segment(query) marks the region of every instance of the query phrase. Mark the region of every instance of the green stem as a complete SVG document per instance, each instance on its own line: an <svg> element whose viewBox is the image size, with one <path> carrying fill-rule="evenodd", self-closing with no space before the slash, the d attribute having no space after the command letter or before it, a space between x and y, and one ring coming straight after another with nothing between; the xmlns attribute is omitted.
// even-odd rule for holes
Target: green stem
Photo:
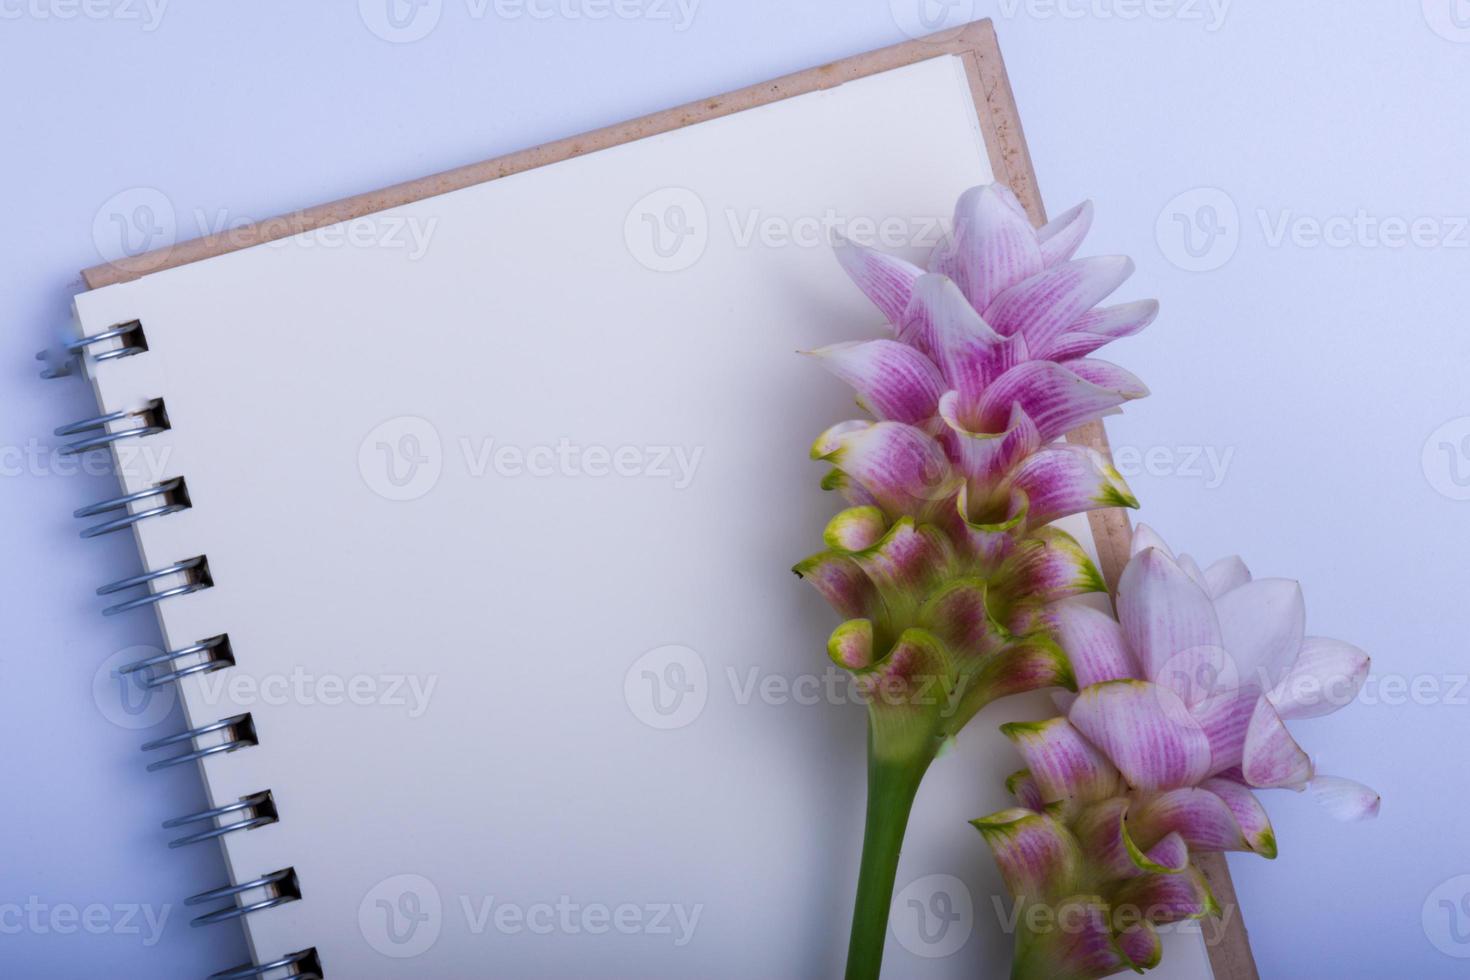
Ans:
<svg viewBox="0 0 1470 980"><path fill-rule="evenodd" d="M875 980L879 977L891 903L902 844L917 790L935 754L936 745L927 745L910 756L893 757L882 754L870 726L868 786L865 834L847 959L846 980Z"/></svg>

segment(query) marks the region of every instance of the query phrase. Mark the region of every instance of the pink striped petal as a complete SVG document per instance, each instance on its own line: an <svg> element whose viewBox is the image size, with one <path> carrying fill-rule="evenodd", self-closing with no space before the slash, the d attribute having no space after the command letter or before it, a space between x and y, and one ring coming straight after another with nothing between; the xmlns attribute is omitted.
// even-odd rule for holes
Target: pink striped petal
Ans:
<svg viewBox="0 0 1470 980"><path fill-rule="evenodd" d="M1018 748L1046 804L1067 800L1086 803L1107 798L1121 790L1118 770L1064 718L1058 717L1043 722L1005 724L999 730Z"/></svg>
<svg viewBox="0 0 1470 980"><path fill-rule="evenodd" d="M1006 781L1007 791L1014 795L1022 807L1039 813L1046 805L1038 786L1028 770L1020 770L1010 775Z"/></svg>
<svg viewBox="0 0 1470 980"><path fill-rule="evenodd" d="M1071 258L1081 245L1092 225L1094 214L1092 201L1084 201L1046 224L1035 233L1040 247L1043 264L1048 267L1054 266Z"/></svg>
<svg viewBox="0 0 1470 980"><path fill-rule="evenodd" d="M1062 362L1084 357L1106 346L1114 339L1098 333L1068 330L1055 338L1043 349L1037 352L1033 356L1040 359Z"/></svg>
<svg viewBox="0 0 1470 980"><path fill-rule="evenodd" d="M1019 606L1038 601L1049 603L1081 594L1106 591L1106 585L1100 573L1083 547L1065 531L1055 527L1042 527L1020 543L1017 551L1006 559L997 576L1001 588L997 591L1002 598Z"/></svg>
<svg viewBox="0 0 1470 980"><path fill-rule="evenodd" d="M1336 819L1343 821L1358 821L1378 817L1382 799L1377 792L1362 784L1342 777L1319 775L1312 779L1308 785L1315 801Z"/></svg>
<svg viewBox="0 0 1470 980"><path fill-rule="evenodd" d="M1159 312L1159 302L1149 299L1088 310L1071 323L1067 330L1103 335L1111 340L1133 335L1141 331L1154 322Z"/></svg>
<svg viewBox="0 0 1470 980"><path fill-rule="evenodd" d="M1223 644L1235 660L1243 680L1250 679L1269 691L1279 683L1295 660L1304 638L1305 612L1303 597L1298 582L1283 579L1258 579L1225 593L1214 601Z"/></svg>
<svg viewBox="0 0 1470 980"><path fill-rule="evenodd" d="M1140 851L1134 844L1133 862L1138 869L1159 873L1179 873L1188 865L1189 857L1188 844L1179 832L1170 832L1145 852Z"/></svg>
<svg viewBox="0 0 1470 980"><path fill-rule="evenodd" d="M1151 846L1171 834L1177 833L1192 851L1238 851L1251 850L1233 811L1219 795L1203 788L1183 787L1156 796L1129 816L1130 833L1139 844Z"/></svg>
<svg viewBox="0 0 1470 980"><path fill-rule="evenodd" d="M1172 559L1158 549L1149 548L1135 555L1126 566L1118 584L1117 603L1120 619L1131 650L1139 657L1144 676L1151 679L1163 678L1174 659L1197 650L1218 650L1221 646L1221 634L1214 607L1209 598ZM1166 679L1174 687L1174 678Z"/></svg>
<svg viewBox="0 0 1470 980"><path fill-rule="evenodd" d="M837 491L850 506L877 506L877 501L873 495L840 470L834 468L825 475L820 484L823 491Z"/></svg>
<svg viewBox="0 0 1470 980"><path fill-rule="evenodd" d="M949 391L942 396L939 403L939 413L949 430L942 436L962 474L971 480L984 484L993 484L1014 468L1022 460L1034 453L1042 444L1043 440L1036 426L1020 407L1015 406L1005 430L995 434L972 430L966 426L960 391Z"/></svg>
<svg viewBox="0 0 1470 980"><path fill-rule="evenodd" d="M1274 833L1264 808L1250 788L1238 781L1221 777L1204 780L1200 787L1217 795L1230 810L1249 848L1256 853L1268 859L1274 859L1277 855L1277 845Z"/></svg>
<svg viewBox="0 0 1470 980"><path fill-rule="evenodd" d="M1128 837L1125 818L1130 802L1127 797L1116 796L1085 806L1068 822L1089 864L1101 874L1103 880L1123 879L1138 874L1132 855L1136 848Z"/></svg>
<svg viewBox="0 0 1470 980"><path fill-rule="evenodd" d="M1065 516L1108 507L1137 507L1138 503L1120 474L1099 452L1080 445L1058 445L1041 450L1027 458L1012 476L1011 487L1022 494L1025 503L1028 526L1036 527L1051 523Z"/></svg>
<svg viewBox="0 0 1470 980"><path fill-rule="evenodd" d="M1252 579L1250 572L1239 556L1230 556L1216 561L1202 571L1207 591L1213 598L1218 598L1225 593L1249 583Z"/></svg>
<svg viewBox="0 0 1470 980"><path fill-rule="evenodd" d="M1084 378L1065 367L1049 361L1028 361L1009 370L986 388L978 403L977 410L981 429L997 432L1011 415L1014 406L1019 406L1035 424L1044 442L1049 442L1080 424L1092 420L1128 400L1130 396L1121 391L1103 387Z"/></svg>
<svg viewBox="0 0 1470 980"><path fill-rule="evenodd" d="M956 734L981 708L998 699L1053 687L1075 687L1068 662L1057 646L1044 636L1031 636L1012 641L1003 648L968 664L961 658L957 658L960 668L968 671L957 708L946 720L946 732Z"/></svg>
<svg viewBox="0 0 1470 980"><path fill-rule="evenodd" d="M1242 764L1246 734L1260 697L1259 688L1251 687L1228 691L1205 699L1192 706L1192 713L1210 741L1211 749L1210 773L1220 773Z"/></svg>
<svg viewBox="0 0 1470 980"><path fill-rule="evenodd" d="M897 521L877 544L862 552L853 554L852 559L874 584L891 608L917 603L925 595L932 584L943 579L952 571L954 563L953 545L939 529L929 524L916 525L912 518L904 517ZM909 601L899 602L902 597L908 597Z"/></svg>
<svg viewBox="0 0 1470 980"><path fill-rule="evenodd" d="M994 379L1025 358L1025 340L1019 337L1002 337L985 322L952 280L938 274L926 274L916 281L910 301L900 322L898 334L900 340L929 355L951 387L975 396Z"/></svg>
<svg viewBox="0 0 1470 980"><path fill-rule="evenodd" d="M879 339L833 345L810 352L833 374L856 389L860 405L878 418L911 423L920 423L934 416L940 395L946 386L936 366L914 348L896 341Z"/></svg>
<svg viewBox="0 0 1470 980"><path fill-rule="evenodd" d="M933 737L934 721L946 707L942 693L954 682L953 668L943 643L919 627L904 630L885 655L872 666L856 675L857 689L869 706L869 718L873 743L899 755L922 748Z"/></svg>
<svg viewBox="0 0 1470 980"><path fill-rule="evenodd" d="M1179 873L1188 863L1188 846L1178 833L1169 833L1145 853L1133 839L1126 816L1131 804L1128 797L1116 797L1085 807L1070 823L1090 864L1101 872L1105 880L1116 881L1138 877L1146 873Z"/></svg>
<svg viewBox="0 0 1470 980"><path fill-rule="evenodd" d="M946 583L941 589L928 597L919 613L919 624L941 639L959 658L985 656L998 650L1004 644L1004 638L992 623L986 604L987 584L984 579L968 577Z"/></svg>
<svg viewBox="0 0 1470 980"><path fill-rule="evenodd" d="M1370 657L1359 648L1341 641L1318 637L1305 637L1295 661L1279 684L1267 695L1283 720L1317 717L1329 714L1352 702L1365 682L1371 666Z"/></svg>
<svg viewBox="0 0 1470 980"><path fill-rule="evenodd" d="M1178 874L1151 874L1128 880L1120 887L1113 900L1114 910L1125 909L1135 916L1145 916L1151 924L1165 924L1202 917L1218 910L1213 897L1200 872L1193 867L1187 867Z"/></svg>
<svg viewBox="0 0 1470 980"><path fill-rule="evenodd" d="M853 619L840 624L831 634L828 641L828 654L837 665L850 670L860 670L868 668L874 662L874 631L872 621L865 619Z"/></svg>
<svg viewBox="0 0 1470 980"><path fill-rule="evenodd" d="M1149 394L1149 390L1143 382L1130 372L1109 362L1086 358L1079 358L1066 361L1063 366L1074 374L1102 388L1119 393L1125 398L1130 400L1145 397Z"/></svg>
<svg viewBox="0 0 1470 980"><path fill-rule="evenodd" d="M1044 265L1036 232L1012 192L1002 184L991 184L972 188L962 194L955 209L953 234L948 242L936 249L929 263L929 271L946 275L957 283L963 293L977 309L983 309L1004 290L1040 272Z"/></svg>
<svg viewBox="0 0 1470 980"><path fill-rule="evenodd" d="M1063 361L1089 354L1117 339L1139 333L1157 318L1160 306L1156 300L1146 300L1091 310L1081 315L1050 343L1034 352L1033 356L1050 360Z"/></svg>
<svg viewBox="0 0 1470 980"><path fill-rule="evenodd" d="M824 530L823 540L832 550L850 553L864 551L878 544L889 529L889 523L881 509L874 506L860 506L847 509L835 515Z"/></svg>
<svg viewBox="0 0 1470 980"><path fill-rule="evenodd" d="M987 307L981 307L983 317L996 331L1005 336L1024 334L1031 350L1046 350L1058 336L1069 331L1076 320L1113 292L1133 273L1133 262L1126 257L1112 256L1070 261L1034 276L1001 294Z"/></svg>
<svg viewBox="0 0 1470 980"><path fill-rule="evenodd" d="M838 261L854 282L880 310L891 324L897 324L908 304L915 280L921 275L923 270L902 259L885 254L836 235L834 251Z"/></svg>
<svg viewBox="0 0 1470 980"><path fill-rule="evenodd" d="M1058 641L1069 658L1079 687L1084 688L1106 681L1138 678L1137 669L1126 645L1121 626L1109 615L1080 602L1062 602L1053 606L1050 613Z"/></svg>
<svg viewBox="0 0 1470 980"><path fill-rule="evenodd" d="M1158 966L1162 958L1162 944L1158 934L1151 924L1145 922L1125 928L1117 936L1118 948L1134 972L1141 973L1151 970Z"/></svg>
<svg viewBox="0 0 1470 980"><path fill-rule="evenodd" d="M793 571L802 579L812 584L837 611L847 619L868 615L876 599L876 591L871 580L850 557L829 552L824 552L806 559L794 567Z"/></svg>
<svg viewBox="0 0 1470 980"><path fill-rule="evenodd" d="M1075 840L1063 825L1053 817L1014 807L972 822L989 845L1011 896L1033 901L1071 894L1080 878L1083 859Z"/></svg>
<svg viewBox="0 0 1470 980"><path fill-rule="evenodd" d="M1068 716L1074 726L1119 769L1131 787L1144 790L1163 789L1196 784L1208 773L1211 755L1207 737L1177 695L1167 688L1141 681L1122 680L1102 683L1081 691Z"/></svg>
<svg viewBox="0 0 1470 980"><path fill-rule="evenodd" d="M844 431L832 438L837 446L821 456L843 471L865 488L887 513L918 515L951 498L958 488L958 482L939 443L920 429L901 423L884 421L864 428Z"/></svg>
<svg viewBox="0 0 1470 980"><path fill-rule="evenodd" d="M845 439L855 434L873 428L874 422L867 420L847 420L836 424L823 431L814 441L810 450L811 459L825 459L842 447Z"/></svg>
<svg viewBox="0 0 1470 980"><path fill-rule="evenodd" d="M1258 700L1245 737L1241 770L1246 784L1261 788L1283 788L1302 789L1313 776L1313 768L1309 758L1292 737L1274 708L1265 697Z"/></svg>
<svg viewBox="0 0 1470 980"><path fill-rule="evenodd" d="M1011 976L1020 980L1032 978L1051 980L1090 980L1114 975L1130 966L1114 933L1107 905L1099 895L1073 895L1052 904L1045 922L1050 924L1018 938ZM1136 942L1133 951L1142 952Z"/></svg>

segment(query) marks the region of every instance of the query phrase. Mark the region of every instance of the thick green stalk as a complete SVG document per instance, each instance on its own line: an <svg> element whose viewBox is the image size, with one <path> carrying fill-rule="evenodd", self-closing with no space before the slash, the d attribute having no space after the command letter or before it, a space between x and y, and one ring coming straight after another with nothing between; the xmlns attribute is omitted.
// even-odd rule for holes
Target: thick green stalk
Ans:
<svg viewBox="0 0 1470 980"><path fill-rule="evenodd" d="M898 864L903 841L916 793L939 744L935 741L925 740L905 754L896 756L885 752L870 723L869 744L869 763L865 833L846 969L846 980L876 980L879 976Z"/></svg>

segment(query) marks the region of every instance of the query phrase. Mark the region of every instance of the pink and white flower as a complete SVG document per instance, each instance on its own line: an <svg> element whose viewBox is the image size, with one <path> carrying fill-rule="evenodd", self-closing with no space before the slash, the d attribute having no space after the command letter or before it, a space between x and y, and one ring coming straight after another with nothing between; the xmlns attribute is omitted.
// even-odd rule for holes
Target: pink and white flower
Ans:
<svg viewBox="0 0 1470 980"><path fill-rule="evenodd" d="M1072 258L1091 224L1091 206L1080 205L1038 231L1008 188L994 185L972 188L957 203L952 238L929 258L927 269L849 242L838 245L839 262L889 321L890 336L840 344L811 353L854 390L868 417L839 423L817 437L811 456L831 466L822 486L840 492L850 504L826 526L825 549L794 567L845 618L828 639L829 654L869 696L869 811L848 962L848 980L877 977L900 846L914 794L937 750L987 703L1005 695L1055 686L1076 690L1071 668L1054 638L1049 605L1106 586L1082 547L1051 522L1095 508L1138 505L1119 474L1102 455L1086 447L1058 442L1065 433L1148 393L1133 374L1090 355L1112 340L1142 330L1158 312L1152 300L1096 309L1132 272L1126 257Z"/></svg>
<svg viewBox="0 0 1470 980"><path fill-rule="evenodd" d="M1368 655L1345 642L1304 635L1305 611L1298 583L1282 579L1254 579L1239 558L1227 558L1202 569L1186 555L1175 556L1152 530L1140 525L1117 591L1117 618L1078 601L1056 603L1049 611L1079 687L1061 718L1002 727L1028 765L1007 782L1021 806L977 822L1017 900L1056 907L1086 906L1081 935L1025 934L1018 936L1016 976L1091 978L1158 963L1157 924L1210 914L1215 904L1203 879L1186 863L1190 852L1235 850L1275 857L1278 844L1256 789L1308 789L1336 818L1360 819L1377 815L1378 794L1353 780L1319 774L1285 723L1329 713L1352 701L1369 673ZM1160 894L1169 896L1157 915L1137 913Z"/></svg>
<svg viewBox="0 0 1470 980"><path fill-rule="evenodd" d="M833 466L822 486L840 492L851 505L826 528L827 549L795 567L846 618L828 644L834 660L897 701L922 677L934 691L958 691L951 716L924 727L906 713L898 725L913 738L934 743L957 730L981 705L1001 695L1053 685L1071 686L1070 672L1050 637L1046 604L1105 586L1078 543L1049 524L1064 516L1102 507L1137 505L1119 473L1095 450L1057 442L1067 432L1147 393L1145 386L1125 369L1089 356L1112 340L1141 330L1157 315L1153 300L1096 309L1131 274L1133 264L1124 257L1073 259L1093 218L1090 205L1078 206L1039 230L1032 227L1016 197L1000 184L968 190L957 203L953 235L930 257L927 269L844 240L837 250L842 265L889 321L892 336L841 344L811 352L822 364L853 387L869 418L838 423L815 440L812 456Z"/></svg>

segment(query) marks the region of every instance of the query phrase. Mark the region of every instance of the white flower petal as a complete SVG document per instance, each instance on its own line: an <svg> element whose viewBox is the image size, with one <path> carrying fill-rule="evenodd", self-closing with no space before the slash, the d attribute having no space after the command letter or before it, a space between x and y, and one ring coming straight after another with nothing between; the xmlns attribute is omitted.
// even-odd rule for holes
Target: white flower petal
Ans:
<svg viewBox="0 0 1470 980"><path fill-rule="evenodd" d="M1375 818L1379 813L1381 798L1378 793L1363 784L1342 777L1328 776L1317 776L1308 785L1314 799L1336 819L1349 822Z"/></svg>
<svg viewBox="0 0 1470 980"><path fill-rule="evenodd" d="M1305 610L1300 586L1294 581L1283 579L1259 579L1225 593L1214 602L1223 644L1236 663L1242 682L1249 680L1268 690L1276 686L1295 661L1304 638Z"/></svg>

